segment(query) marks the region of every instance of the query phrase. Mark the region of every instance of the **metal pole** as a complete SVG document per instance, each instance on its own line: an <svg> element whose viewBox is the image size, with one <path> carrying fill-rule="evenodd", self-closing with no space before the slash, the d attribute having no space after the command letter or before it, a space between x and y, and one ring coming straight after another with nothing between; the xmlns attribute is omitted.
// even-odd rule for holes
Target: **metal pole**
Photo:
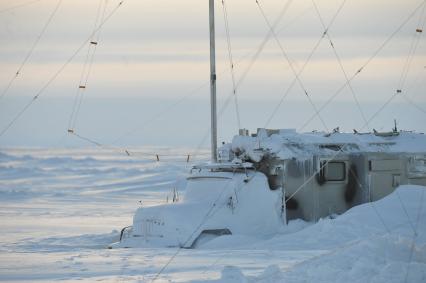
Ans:
<svg viewBox="0 0 426 283"><path fill-rule="evenodd" d="M216 97L216 78L215 45L215 34L214 11L214 0L209 0L209 13L210 47L210 92L211 114L211 156L212 162L217 162L217 130Z"/></svg>

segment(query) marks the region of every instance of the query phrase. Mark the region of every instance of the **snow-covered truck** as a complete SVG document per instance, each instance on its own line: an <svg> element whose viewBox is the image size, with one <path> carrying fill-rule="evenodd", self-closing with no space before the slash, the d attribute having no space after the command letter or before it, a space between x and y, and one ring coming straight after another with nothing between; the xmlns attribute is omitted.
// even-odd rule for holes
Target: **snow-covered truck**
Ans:
<svg viewBox="0 0 426 283"><path fill-rule="evenodd" d="M274 234L290 220L298 218L308 221L317 221L321 218L342 213L355 205L378 200L394 191L399 185L408 184L426 185L426 138L424 134L394 130L386 133L340 133L337 128L331 133L299 133L291 129L274 130L270 129L258 129L256 133L251 135L244 129L229 143L224 143L218 151L218 162L198 165L194 166L189 174L185 191L183 197L171 203L150 207L141 207L136 211L133 221L133 225L122 230L120 241L110 247L132 247L177 246L191 249L211 238L229 234L256 236Z"/></svg>

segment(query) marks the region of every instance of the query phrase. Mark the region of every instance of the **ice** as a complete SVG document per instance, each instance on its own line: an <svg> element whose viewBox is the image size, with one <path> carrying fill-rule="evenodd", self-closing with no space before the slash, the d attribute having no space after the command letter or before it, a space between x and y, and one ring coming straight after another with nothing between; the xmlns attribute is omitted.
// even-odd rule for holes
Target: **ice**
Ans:
<svg viewBox="0 0 426 283"><path fill-rule="evenodd" d="M110 243L116 241L122 227L130 225L135 211L141 206L150 206L164 203L174 187L178 188L180 195L184 198L184 178L190 167L180 156L171 158L166 162L160 162L140 156L130 157L112 150L91 148L73 149L11 148L0 150L0 220L2 232L0 236L0 281L33 282L68 281L92 282L96 281L113 282L150 282L165 264L173 257L171 262L155 282L383 282L426 282L426 188L412 185L402 186L394 193L379 201L358 206L335 218L325 218L316 223L309 223L299 220L293 221L273 235L264 235L257 237L226 235L207 242L192 250L171 248L125 249L110 250L105 247ZM152 148L140 148L138 152L151 152ZM181 149L182 157L187 150Z"/></svg>
<svg viewBox="0 0 426 283"><path fill-rule="evenodd" d="M235 136L231 144L233 152L244 153L252 160L257 162L261 160L265 152L272 153L283 159L295 158L302 159L307 156L311 156L319 152L318 144L347 144L343 151L388 152L426 153L426 137L423 133L407 132L401 132L396 136L383 137L368 133L364 134L335 133L329 134L320 132L302 133L298 133L288 130L281 130L276 133L272 133L268 135L265 129L259 129L257 136Z"/></svg>

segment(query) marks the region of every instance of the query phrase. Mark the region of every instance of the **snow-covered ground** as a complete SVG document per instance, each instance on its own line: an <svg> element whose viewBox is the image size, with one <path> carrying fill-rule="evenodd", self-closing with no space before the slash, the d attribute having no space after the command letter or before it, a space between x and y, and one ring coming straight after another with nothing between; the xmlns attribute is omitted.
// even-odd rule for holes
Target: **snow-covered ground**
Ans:
<svg viewBox="0 0 426 283"><path fill-rule="evenodd" d="M121 227L131 225L133 213L140 205L147 206L165 202L174 187L182 188L185 174L189 168L184 157L187 151L182 149L178 157L168 157L157 163L151 154L148 160L144 154L159 150L150 148L132 149L139 154L129 157L113 150L87 149L44 149L17 148L0 150L0 281L104 281L108 282L127 281L150 282L167 262L174 257L156 282L387 282L426 282L426 187L403 186L395 193L376 203L359 206L333 219L324 219L314 225L294 220L281 233L269 238L252 238L232 236L223 236L206 243L196 250L168 248L154 249L106 249L107 244L117 241Z"/></svg>

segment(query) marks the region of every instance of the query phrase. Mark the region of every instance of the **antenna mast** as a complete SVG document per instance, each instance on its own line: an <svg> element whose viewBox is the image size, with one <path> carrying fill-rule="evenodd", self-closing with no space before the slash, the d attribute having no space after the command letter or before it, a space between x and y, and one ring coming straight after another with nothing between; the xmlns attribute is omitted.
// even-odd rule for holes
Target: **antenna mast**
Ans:
<svg viewBox="0 0 426 283"><path fill-rule="evenodd" d="M216 106L216 73L215 50L215 34L214 11L214 0L209 0L209 20L210 42L210 92L211 114L211 162L217 162L217 116L216 111L217 113Z"/></svg>

